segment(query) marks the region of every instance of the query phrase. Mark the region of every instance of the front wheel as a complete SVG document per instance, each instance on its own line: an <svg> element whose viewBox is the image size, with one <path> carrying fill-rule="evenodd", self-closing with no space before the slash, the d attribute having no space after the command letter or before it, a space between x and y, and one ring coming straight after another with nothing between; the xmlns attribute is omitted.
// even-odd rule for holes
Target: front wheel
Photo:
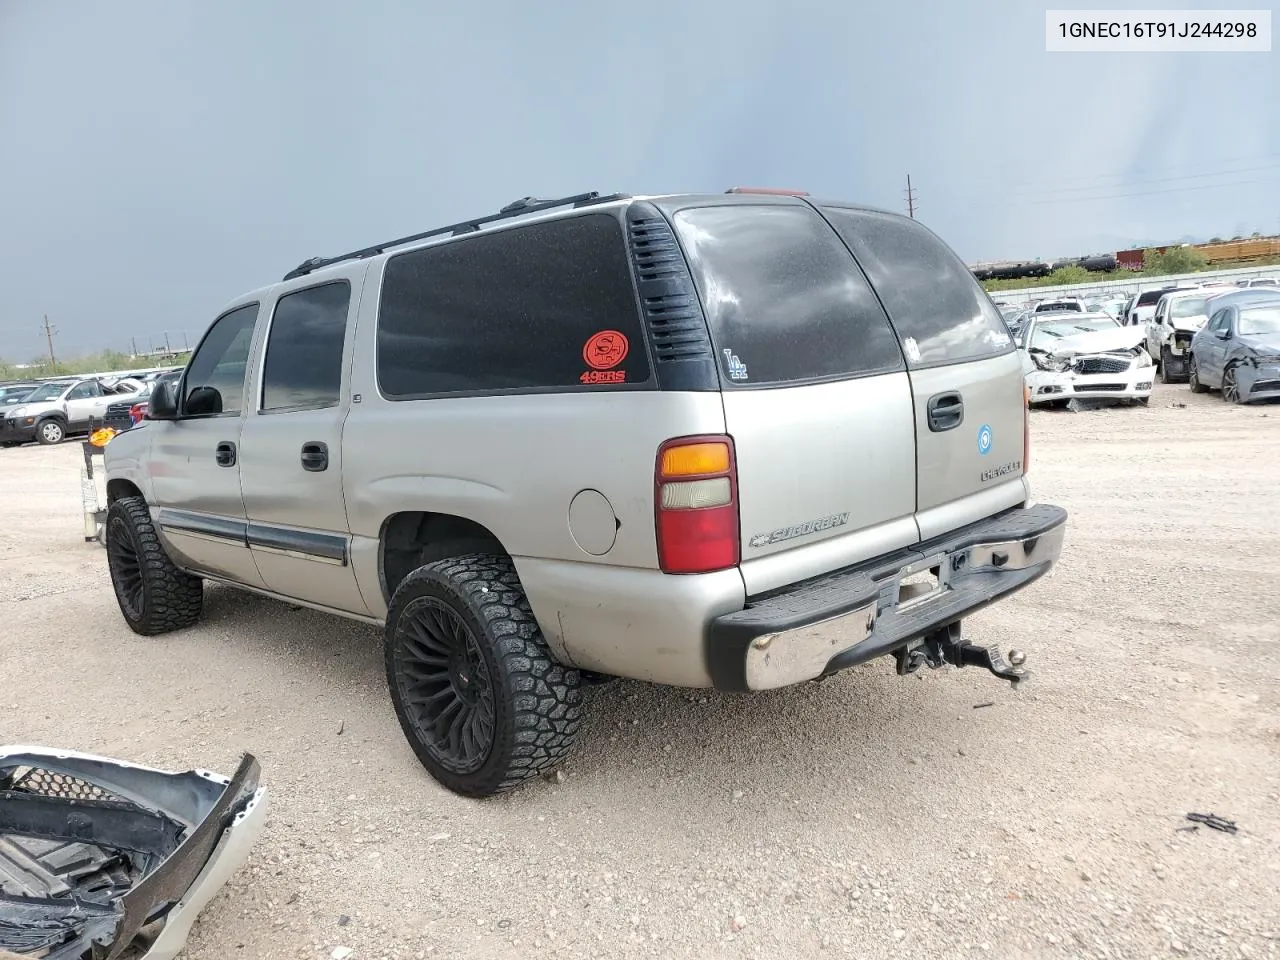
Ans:
<svg viewBox="0 0 1280 960"><path fill-rule="evenodd" d="M1209 390L1201 382L1198 373L1198 364L1193 353L1189 359L1188 382L1191 392L1196 393L1205 393Z"/></svg>
<svg viewBox="0 0 1280 960"><path fill-rule="evenodd" d="M39 443L45 445L55 445L61 443L65 436L65 428L59 420L50 419L38 424L36 431L36 438Z"/></svg>
<svg viewBox="0 0 1280 960"><path fill-rule="evenodd" d="M581 693L579 671L556 664L541 633L509 558L473 554L430 562L410 573L394 592L385 627L385 664L390 695L403 731L417 757L435 779L450 790L466 796L483 797L501 793L554 768L567 756L580 723Z"/></svg>
<svg viewBox="0 0 1280 960"><path fill-rule="evenodd" d="M1169 384L1174 382L1170 374L1169 369L1172 358L1172 354L1168 346L1161 347L1159 370L1160 381L1165 384Z"/></svg>
<svg viewBox="0 0 1280 960"><path fill-rule="evenodd" d="M122 615L132 630L140 635L153 636L190 626L197 622L202 611L203 581L179 569L168 556L154 527L146 502L140 496L118 499L110 505L105 526L104 539L112 583Z"/></svg>
<svg viewBox="0 0 1280 960"><path fill-rule="evenodd" d="M1230 403L1241 404L1243 400L1238 382L1237 372L1235 366L1229 366L1224 370L1222 384L1222 393L1223 399Z"/></svg>

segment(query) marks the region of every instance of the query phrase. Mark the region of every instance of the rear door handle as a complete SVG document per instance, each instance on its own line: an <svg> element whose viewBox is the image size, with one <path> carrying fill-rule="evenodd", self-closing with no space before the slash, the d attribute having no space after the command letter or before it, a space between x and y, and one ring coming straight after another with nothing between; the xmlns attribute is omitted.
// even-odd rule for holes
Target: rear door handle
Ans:
<svg viewBox="0 0 1280 960"><path fill-rule="evenodd" d="M303 469L309 472L321 472L326 470L329 462L328 446L322 442L307 442L302 445L301 452L301 462Z"/></svg>
<svg viewBox="0 0 1280 960"><path fill-rule="evenodd" d="M942 432L956 428L963 422L964 414L964 406L961 394L955 390L935 395L929 399L927 406L927 414L929 429L933 432Z"/></svg>
<svg viewBox="0 0 1280 960"><path fill-rule="evenodd" d="M215 449L215 458L218 465L224 467L231 467L235 465L237 457L235 444L231 442L219 442Z"/></svg>

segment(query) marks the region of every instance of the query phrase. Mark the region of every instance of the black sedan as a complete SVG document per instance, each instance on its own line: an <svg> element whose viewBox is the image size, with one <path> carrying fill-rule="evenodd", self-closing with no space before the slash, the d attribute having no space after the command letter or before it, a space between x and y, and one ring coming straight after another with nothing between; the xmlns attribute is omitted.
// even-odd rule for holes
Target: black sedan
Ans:
<svg viewBox="0 0 1280 960"><path fill-rule="evenodd" d="M1189 383L1193 392L1204 392L1212 388L1220 388L1224 399L1233 403L1247 403L1255 400L1280 398L1280 296L1225 305L1214 311L1205 326L1194 335L1191 345Z"/></svg>

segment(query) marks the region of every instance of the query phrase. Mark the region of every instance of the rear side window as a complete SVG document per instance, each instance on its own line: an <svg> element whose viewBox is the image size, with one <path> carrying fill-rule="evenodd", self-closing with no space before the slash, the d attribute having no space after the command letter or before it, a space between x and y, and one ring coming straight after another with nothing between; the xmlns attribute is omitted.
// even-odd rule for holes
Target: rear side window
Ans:
<svg viewBox="0 0 1280 960"><path fill-rule="evenodd" d="M692 268L726 385L760 386L839 378L903 369L902 353L882 308L847 251L825 222L807 207L732 204L681 210L673 216L674 226Z"/></svg>
<svg viewBox="0 0 1280 960"><path fill-rule="evenodd" d="M340 397L342 360L350 299L350 286L345 280L300 290L281 297L276 305L268 336L263 375L262 410L279 412L307 409L321 409L338 405Z"/></svg>
<svg viewBox="0 0 1280 960"><path fill-rule="evenodd" d="M398 255L387 262L383 281L377 339L378 383L385 397L402 400L449 393L536 390L600 389L609 385L646 383L650 370L620 224L612 214L588 214L514 228Z"/></svg>
<svg viewBox="0 0 1280 960"><path fill-rule="evenodd" d="M1135 306L1138 307L1145 307L1155 305L1164 296L1164 292L1160 290L1142 292L1138 297Z"/></svg>
<svg viewBox="0 0 1280 960"><path fill-rule="evenodd" d="M963 261L933 233L914 220L875 212L834 207L823 209L851 249L879 295L900 338L910 367L921 367L982 359L1015 349L1002 318Z"/></svg>

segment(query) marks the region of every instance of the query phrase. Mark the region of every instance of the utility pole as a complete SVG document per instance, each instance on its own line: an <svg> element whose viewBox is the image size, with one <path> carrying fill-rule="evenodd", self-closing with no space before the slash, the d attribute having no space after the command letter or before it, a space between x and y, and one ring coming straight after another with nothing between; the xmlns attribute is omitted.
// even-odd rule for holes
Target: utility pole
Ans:
<svg viewBox="0 0 1280 960"><path fill-rule="evenodd" d="M908 173L907 180L906 197L907 201L909 216L914 219L915 217L915 192L912 187L910 176Z"/></svg>
<svg viewBox="0 0 1280 960"><path fill-rule="evenodd" d="M138 355L136 340L136 338L131 338L131 356L136 358Z"/></svg>
<svg viewBox="0 0 1280 960"><path fill-rule="evenodd" d="M43 315L43 328L47 339L51 370L56 367L56 359L54 350L53 339L56 329L50 325L47 315Z"/></svg>
<svg viewBox="0 0 1280 960"><path fill-rule="evenodd" d="M172 353L167 332L168 331L164 332L165 346L166 354L171 355Z"/></svg>

